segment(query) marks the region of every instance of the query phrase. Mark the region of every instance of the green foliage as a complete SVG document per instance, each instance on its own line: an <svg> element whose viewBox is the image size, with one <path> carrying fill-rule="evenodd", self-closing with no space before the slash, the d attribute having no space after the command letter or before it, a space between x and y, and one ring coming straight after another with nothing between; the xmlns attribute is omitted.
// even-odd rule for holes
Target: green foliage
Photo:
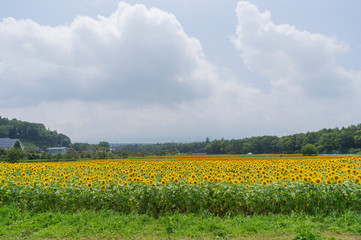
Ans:
<svg viewBox="0 0 361 240"><path fill-rule="evenodd" d="M16 141L13 147L14 148L21 149L21 146L20 141Z"/></svg>
<svg viewBox="0 0 361 240"><path fill-rule="evenodd" d="M306 144L306 145L302 147L301 152L304 156L308 156L315 155L318 153L317 149L314 145L310 144Z"/></svg>
<svg viewBox="0 0 361 240"><path fill-rule="evenodd" d="M60 134L54 131L47 130L43 124L35 123L31 123L15 119L9 120L10 119L0 117L0 138L8 137L15 139L19 139L23 142L29 143L29 144L44 148L48 147L61 146L68 147L71 143L70 138L65 135L60 133Z"/></svg>
<svg viewBox="0 0 361 240"><path fill-rule="evenodd" d="M0 149L0 157L3 156L7 155L6 154L6 150L1 148Z"/></svg>
<svg viewBox="0 0 361 240"><path fill-rule="evenodd" d="M63 154L59 153L57 153L53 155L52 158L56 160L60 160L63 159Z"/></svg>
<svg viewBox="0 0 361 240"><path fill-rule="evenodd" d="M95 146L87 143L74 143L70 145L72 146L71 147L76 151L92 150L95 150L96 148Z"/></svg>
<svg viewBox="0 0 361 240"><path fill-rule="evenodd" d="M109 151L110 149L110 144L107 142L103 141L99 143L97 147L97 150L105 151Z"/></svg>
<svg viewBox="0 0 361 240"><path fill-rule="evenodd" d="M8 162L9 160L7 155L7 151L4 149L0 148L0 161Z"/></svg>
<svg viewBox="0 0 361 240"><path fill-rule="evenodd" d="M228 144L223 140L216 140L206 145L205 150L206 153L209 154L224 154L228 152L228 147L227 149Z"/></svg>
<svg viewBox="0 0 361 240"><path fill-rule="evenodd" d="M41 159L44 160L52 160L53 156L47 152L45 152L41 154Z"/></svg>
<svg viewBox="0 0 361 240"><path fill-rule="evenodd" d="M32 160L41 159L41 154L36 153L33 151L31 152L30 152L26 154L26 158L29 160Z"/></svg>
<svg viewBox="0 0 361 240"><path fill-rule="evenodd" d="M180 153L205 153L205 146L208 144L205 142L194 142L192 143L168 143L146 144L134 144L120 145L116 147L115 148L115 152L116 152L120 153L125 151L132 155L136 155L138 154L139 156L146 155L155 155L160 152L163 151L167 152L167 154L172 155Z"/></svg>
<svg viewBox="0 0 361 240"><path fill-rule="evenodd" d="M260 184L252 185L247 190L246 186L232 185L221 183L209 183L204 186L177 184L158 185L154 187L138 183L130 183L128 187L121 186L112 188L108 186L106 191L95 189L80 189L72 187L63 188L55 187L46 188L42 185L17 186L0 186L0 200L4 205L15 204L24 209L41 212L53 209L64 211L76 211L84 209L91 210L112 210L122 213L146 214L157 217L169 214L180 213L187 214L205 212L218 216L281 214L302 213L311 215L324 214L330 214L336 211L343 212L348 211L361 212L361 192L358 184L345 182L341 185L320 185L291 183L286 187L275 184L266 186Z"/></svg>
<svg viewBox="0 0 361 240"><path fill-rule="evenodd" d="M22 159L25 155L25 152L20 148L16 148L15 147L11 148L11 149L7 151L8 158L10 162L17 162Z"/></svg>
<svg viewBox="0 0 361 240"><path fill-rule="evenodd" d="M321 240L321 236L313 234L310 230L305 230L307 231L303 231L299 233L298 234L293 240Z"/></svg>
<svg viewBox="0 0 361 240"><path fill-rule="evenodd" d="M197 153L220 154L246 154L249 152L256 154L275 153L294 154L300 154L303 146L310 144L314 145L319 153L357 153L361 147L361 124L356 125L352 125L346 128L324 129L314 132L301 133L282 137L272 136L264 136L239 139L225 140L223 139L210 141L208 137L205 142L182 143L135 144L121 145L116 147L116 152L128 151L133 155L142 152L146 154L156 154L162 151L166 151L168 155L175 153Z"/></svg>
<svg viewBox="0 0 361 240"><path fill-rule="evenodd" d="M0 207L0 239L107 239L292 239L296 234L300 235L304 232L298 230L302 228L311 228L315 232L326 235L325 239L359 239L360 233L356 231L361 228L361 221L360 214L350 212L338 214L309 216L300 214L279 215L265 215L225 217L222 218L205 213L189 214L176 214L163 216L155 218L146 215L132 214L120 214L114 211L106 210L95 211L89 210L81 210L74 212L52 210L41 212L36 212L20 208L15 204ZM337 238L327 237L334 234Z"/></svg>

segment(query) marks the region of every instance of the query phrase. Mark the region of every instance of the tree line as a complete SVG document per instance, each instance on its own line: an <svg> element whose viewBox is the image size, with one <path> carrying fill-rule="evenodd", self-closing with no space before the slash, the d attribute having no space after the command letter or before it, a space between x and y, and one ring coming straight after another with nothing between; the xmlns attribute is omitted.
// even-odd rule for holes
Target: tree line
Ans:
<svg viewBox="0 0 361 240"><path fill-rule="evenodd" d="M162 155L185 153L229 154L245 154L249 153L258 154L268 153L287 154L298 154L305 145L310 144L316 147L318 153L325 154L361 154L361 124L346 127L329 129L325 128L315 132L299 133L282 137L274 136L261 136L239 139L233 139L229 140L223 139L216 139L211 141L208 137L203 142L182 143L133 144L117 145L113 145L106 142L100 142L99 144L77 143L71 143L70 138L63 134L53 131L47 130L43 124L35 123L31 123L14 119L10 120L9 119L0 117L0 137L19 138L26 148L34 149L61 146L70 148L68 154L64 156L50 156L46 153L40 155L33 151L27 153L26 158L31 159L35 159L40 157L43 159L65 158L69 159L96 158L129 157L129 156ZM3 150L0 154L5 156Z"/></svg>
<svg viewBox="0 0 361 240"><path fill-rule="evenodd" d="M314 132L300 133L281 137L275 136L261 136L239 139L226 140L224 139L210 141L208 138L204 142L182 143L168 143L146 144L131 144L119 146L114 149L118 152L124 151L133 152L156 153L160 155L176 153L185 153L189 152L196 153L219 154L244 154L251 153L255 154L272 153L296 154L301 153L302 147L308 144L314 145L319 153L326 154L357 154L361 154L361 124L346 127L330 129L324 129Z"/></svg>

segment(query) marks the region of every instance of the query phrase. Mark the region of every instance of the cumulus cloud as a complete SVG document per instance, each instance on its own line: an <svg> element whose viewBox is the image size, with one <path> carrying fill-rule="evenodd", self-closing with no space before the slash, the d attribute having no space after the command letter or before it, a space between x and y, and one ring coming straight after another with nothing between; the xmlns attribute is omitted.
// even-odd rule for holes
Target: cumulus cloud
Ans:
<svg viewBox="0 0 361 240"><path fill-rule="evenodd" d="M79 16L69 25L56 27L42 26L30 20L16 20L12 18L5 18L0 24L0 54L1 58L0 77L2 87L0 91L1 105L22 104L35 104L46 101L63 101L69 99L75 99L85 101L96 101L102 99L117 100L141 103L161 103L176 104L196 98L204 97L211 88L212 74L212 68L205 59L200 42L186 34L174 15L155 8L148 9L143 5L131 5L124 3L120 3L118 9L109 17L100 16L96 19L83 16Z"/></svg>
<svg viewBox="0 0 361 240"><path fill-rule="evenodd" d="M350 77L345 69L337 66L336 57L340 54L346 53L350 47L344 42L339 41L335 38L300 30L295 27L288 24L276 24L272 21L270 12L266 11L262 13L255 5L245 1L238 2L236 13L238 18L238 24L235 36L233 40L235 45L240 51L245 65L250 69L267 78L270 82L272 90L274 94L280 94L304 96L315 98L329 98L342 97L354 95L356 89L360 87Z"/></svg>
<svg viewBox="0 0 361 240"><path fill-rule="evenodd" d="M197 139L212 135L212 131L222 131L222 119L226 116L217 114L217 108L222 104L214 99L221 100L228 95L223 90L232 89L232 82L219 79L217 68L206 60L201 44L198 40L187 35L174 15L156 8L147 8L143 5L132 5L120 3L117 10L109 17L100 16L96 19L80 15L69 24L55 27L41 25L31 20L17 20L13 18L4 18L0 24L0 107L2 115L35 122L42 122L51 128L69 135L75 141L90 141L95 142L100 139L131 141L149 141L171 139Z"/></svg>

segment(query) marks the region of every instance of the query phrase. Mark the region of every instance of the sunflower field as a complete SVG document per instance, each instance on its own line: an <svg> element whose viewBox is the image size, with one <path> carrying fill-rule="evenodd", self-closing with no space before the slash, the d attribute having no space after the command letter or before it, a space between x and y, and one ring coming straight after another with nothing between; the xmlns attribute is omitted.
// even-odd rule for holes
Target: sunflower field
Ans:
<svg viewBox="0 0 361 240"><path fill-rule="evenodd" d="M305 157L298 155L190 155L184 156L150 157L131 159L97 160L72 162L30 163L0 163L0 205L17 204L19 208L37 211L57 210L74 211L85 209L109 209L124 213L136 213L157 216L173 213L187 213L208 212L217 216L244 214L243 215L301 212L309 214L340 212L347 210L361 212L361 158L350 156L319 156Z"/></svg>

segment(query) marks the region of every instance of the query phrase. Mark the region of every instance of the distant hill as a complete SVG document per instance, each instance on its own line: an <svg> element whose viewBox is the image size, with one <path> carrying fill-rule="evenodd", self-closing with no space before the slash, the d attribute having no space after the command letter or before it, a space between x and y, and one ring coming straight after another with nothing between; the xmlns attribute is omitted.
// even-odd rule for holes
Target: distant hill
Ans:
<svg viewBox="0 0 361 240"><path fill-rule="evenodd" d="M25 147L38 147L42 148L51 147L68 147L71 143L71 139L67 136L56 131L47 130L43 124L37 123L32 123L15 119L9 120L10 119L0 117L0 138L8 137L9 138L16 138L20 139L23 143Z"/></svg>

